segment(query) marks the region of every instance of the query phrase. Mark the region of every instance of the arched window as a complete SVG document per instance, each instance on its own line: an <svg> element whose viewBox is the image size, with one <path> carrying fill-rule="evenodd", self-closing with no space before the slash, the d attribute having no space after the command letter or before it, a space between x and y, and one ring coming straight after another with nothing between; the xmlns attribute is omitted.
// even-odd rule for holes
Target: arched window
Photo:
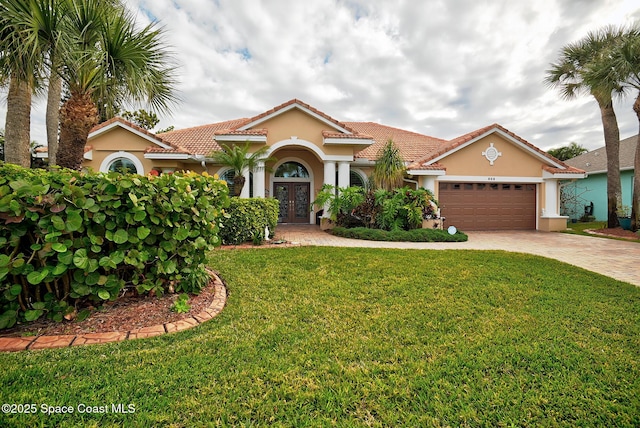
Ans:
<svg viewBox="0 0 640 428"><path fill-rule="evenodd" d="M285 162L278 167L275 172L275 177L288 178L309 178L309 174L307 170L304 166L297 162Z"/></svg>
<svg viewBox="0 0 640 428"><path fill-rule="evenodd" d="M108 155L102 162L99 170L102 172L117 172L121 173L144 174L144 166L138 157L128 152L120 151Z"/></svg>
<svg viewBox="0 0 640 428"><path fill-rule="evenodd" d="M366 188L366 186L365 182L360 174L355 171L351 170L350 173L350 187L352 187L357 186L362 188Z"/></svg>
<svg viewBox="0 0 640 428"><path fill-rule="evenodd" d="M134 163L130 160L126 158L118 158L111 162L108 168L109 172L130 173L137 173L137 169Z"/></svg>
<svg viewBox="0 0 640 428"><path fill-rule="evenodd" d="M228 187L233 186L233 180L235 176L235 173L233 169L228 169L218 176L220 179L226 182ZM253 174L251 171L249 179L249 183L245 182L245 186L249 186L249 197L253 197Z"/></svg>

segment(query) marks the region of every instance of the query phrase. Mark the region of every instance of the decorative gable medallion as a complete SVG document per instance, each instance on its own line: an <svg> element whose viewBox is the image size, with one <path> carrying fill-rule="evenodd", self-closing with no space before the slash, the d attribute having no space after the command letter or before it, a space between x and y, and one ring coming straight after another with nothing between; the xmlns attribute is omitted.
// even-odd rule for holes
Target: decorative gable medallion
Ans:
<svg viewBox="0 0 640 428"><path fill-rule="evenodd" d="M498 157L502 156L502 153L497 150L494 146L494 143L490 143L490 147L488 147L484 152L483 150L482 154L490 163L490 165L494 165L495 160L496 161Z"/></svg>

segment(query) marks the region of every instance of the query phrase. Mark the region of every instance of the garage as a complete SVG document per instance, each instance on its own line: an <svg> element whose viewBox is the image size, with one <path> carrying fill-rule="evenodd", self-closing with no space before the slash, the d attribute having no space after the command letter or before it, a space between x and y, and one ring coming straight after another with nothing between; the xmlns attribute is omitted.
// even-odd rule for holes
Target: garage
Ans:
<svg viewBox="0 0 640 428"><path fill-rule="evenodd" d="M447 219L445 223L448 227L452 225L463 231L472 230L536 230L536 184L508 183L440 183L439 185L439 201L442 215Z"/></svg>

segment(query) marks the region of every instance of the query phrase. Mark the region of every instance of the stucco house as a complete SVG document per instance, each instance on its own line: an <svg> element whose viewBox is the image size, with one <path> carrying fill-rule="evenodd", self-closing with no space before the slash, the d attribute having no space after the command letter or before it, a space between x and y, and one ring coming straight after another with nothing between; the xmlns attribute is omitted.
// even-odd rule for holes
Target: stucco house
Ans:
<svg viewBox="0 0 640 428"><path fill-rule="evenodd" d="M607 211L607 157L605 147L601 147L568 160L564 163L570 166L584 170L588 174L585 179L569 185L565 191L570 195L573 195L579 206L577 210L573 207L569 207L569 214L574 214L570 211L576 211L578 219L584 213L583 206L593 204L593 215L597 221L606 221L608 216ZM620 140L620 166L622 205L630 207L632 199L634 168L634 159L638 135Z"/></svg>
<svg viewBox="0 0 640 428"><path fill-rule="evenodd" d="M447 224L466 230L524 229L549 231L565 229L567 217L559 215L559 181L584 177L584 171L561 162L498 124L494 124L463 135L452 140L445 140L371 122L341 122L296 98L255 116L179 130L156 135L120 118L114 118L94 128L90 134L85 153L85 165L97 171L108 171L124 166L143 175L154 169L161 173L179 170L205 171L229 179L227 168L215 164L207 155L220 148L220 144L250 144L256 148L268 145L269 156L276 159L269 172L264 169L246 173L247 183L241 196L275 197L281 201L280 222L314 224L318 207L308 207L324 183L345 187L364 183L371 171L380 148L391 138L397 146L408 168L407 186L428 188L436 195Z"/></svg>

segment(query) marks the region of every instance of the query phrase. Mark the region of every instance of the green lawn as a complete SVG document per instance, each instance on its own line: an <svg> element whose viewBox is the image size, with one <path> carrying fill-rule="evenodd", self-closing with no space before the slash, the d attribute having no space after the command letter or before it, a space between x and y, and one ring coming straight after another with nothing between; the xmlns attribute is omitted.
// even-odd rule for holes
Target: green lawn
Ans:
<svg viewBox="0 0 640 428"><path fill-rule="evenodd" d="M607 223L603 221L598 222L586 222L568 223L568 227L563 233L575 234L606 239L621 239L618 238L592 234L585 231L589 229L594 230L602 229L607 227ZM640 235L639 233L637 242L640 242ZM632 243L637 241L631 240ZM629 241L629 239L625 239L623 240Z"/></svg>
<svg viewBox="0 0 640 428"><path fill-rule="evenodd" d="M501 252L356 249L302 247L290 248L214 251L210 262L228 284L229 298L226 309L215 319L192 330L151 339L112 344L0 355L1 402L38 404L37 415L0 415L0 426L297 426L639 426L640 418L640 289L566 264L534 256ZM135 404L135 413L44 415L39 406L104 405Z"/></svg>

